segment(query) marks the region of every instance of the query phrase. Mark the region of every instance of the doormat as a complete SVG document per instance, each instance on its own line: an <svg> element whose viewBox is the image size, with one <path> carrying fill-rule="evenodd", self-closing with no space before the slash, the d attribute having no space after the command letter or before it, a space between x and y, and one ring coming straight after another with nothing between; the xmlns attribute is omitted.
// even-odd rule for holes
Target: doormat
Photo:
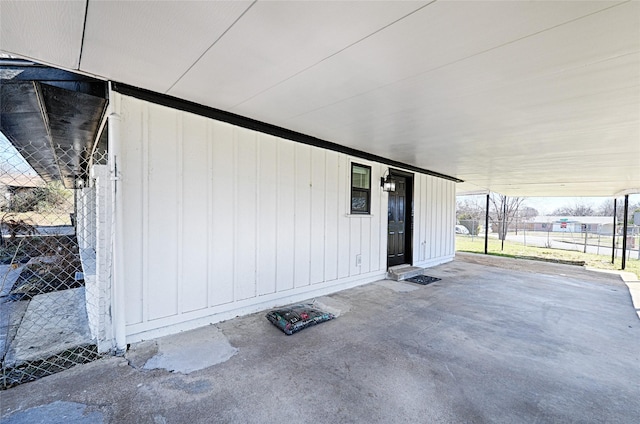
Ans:
<svg viewBox="0 0 640 424"><path fill-rule="evenodd" d="M411 282L423 285L425 285L442 280L439 278L437 278L424 275L420 275L418 276L412 277L405 280Z"/></svg>

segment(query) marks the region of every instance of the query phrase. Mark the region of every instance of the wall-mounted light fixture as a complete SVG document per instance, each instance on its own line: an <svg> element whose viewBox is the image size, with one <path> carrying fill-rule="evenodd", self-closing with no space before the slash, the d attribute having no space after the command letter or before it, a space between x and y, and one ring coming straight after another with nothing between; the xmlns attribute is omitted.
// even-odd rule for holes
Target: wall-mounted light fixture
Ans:
<svg viewBox="0 0 640 424"><path fill-rule="evenodd" d="M389 174L385 177L381 177L381 186L385 192L394 192L396 189L395 184L395 180L392 179L390 174Z"/></svg>

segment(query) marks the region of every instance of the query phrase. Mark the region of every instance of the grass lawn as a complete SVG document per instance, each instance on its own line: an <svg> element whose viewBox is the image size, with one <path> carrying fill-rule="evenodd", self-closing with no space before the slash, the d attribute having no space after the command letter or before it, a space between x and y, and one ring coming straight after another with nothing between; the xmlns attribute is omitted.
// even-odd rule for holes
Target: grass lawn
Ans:
<svg viewBox="0 0 640 424"><path fill-rule="evenodd" d="M488 253L494 255L509 257L522 257L534 259L539 258L545 260L564 262L583 262L587 266L600 269L613 270L621 270L621 258L616 258L615 264L611 264L611 255L606 255L586 254L581 252L556 249L550 249L542 247L528 246L516 242L505 241L503 252L501 249L501 243L499 240L490 238L488 242ZM470 236L462 235L456 235L456 251L479 253L484 253L484 237L474 237L473 240ZM640 277L640 261L636 259L632 258L626 261L626 271L633 272Z"/></svg>

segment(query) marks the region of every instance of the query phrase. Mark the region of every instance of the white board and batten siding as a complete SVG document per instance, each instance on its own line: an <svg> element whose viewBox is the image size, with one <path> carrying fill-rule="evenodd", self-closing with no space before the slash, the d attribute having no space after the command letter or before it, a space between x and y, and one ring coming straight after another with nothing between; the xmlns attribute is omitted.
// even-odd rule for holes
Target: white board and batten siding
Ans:
<svg viewBox="0 0 640 424"><path fill-rule="evenodd" d="M384 278L386 274L387 195L376 184L389 167L333 151L298 143L112 92L121 120L120 132L122 151L119 165L123 208L123 240L121 248L124 259L125 310L127 343L160 336L276 306L299 301ZM414 264L434 264L450 261L454 254L455 192L454 182L415 173ZM372 168L371 216L349 215L351 162L368 165Z"/></svg>

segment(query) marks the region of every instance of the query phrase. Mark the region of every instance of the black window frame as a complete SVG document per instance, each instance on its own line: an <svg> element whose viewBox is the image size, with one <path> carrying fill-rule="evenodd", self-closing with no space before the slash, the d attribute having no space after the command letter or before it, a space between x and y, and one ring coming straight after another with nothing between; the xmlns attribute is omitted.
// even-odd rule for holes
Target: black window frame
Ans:
<svg viewBox="0 0 640 424"><path fill-rule="evenodd" d="M351 189L350 194L350 213L354 215L371 215L371 200L372 174L372 170L371 166L366 165L354 162L351 163L350 184ZM354 187L354 168L355 166L368 169L369 180L368 189L358 187ZM366 211L354 209L354 193L366 193Z"/></svg>

